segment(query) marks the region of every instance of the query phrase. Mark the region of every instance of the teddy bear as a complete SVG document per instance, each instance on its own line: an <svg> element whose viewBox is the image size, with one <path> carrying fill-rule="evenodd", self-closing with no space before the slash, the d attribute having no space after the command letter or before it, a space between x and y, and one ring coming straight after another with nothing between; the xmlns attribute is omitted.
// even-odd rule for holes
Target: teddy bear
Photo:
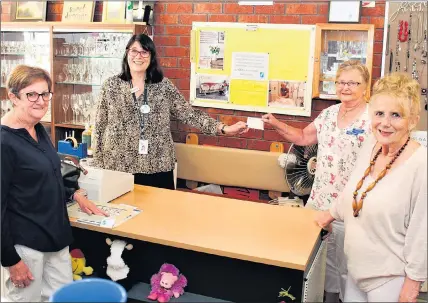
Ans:
<svg viewBox="0 0 428 303"><path fill-rule="evenodd" d="M89 266L86 266L86 260L83 253L80 249L72 249L70 253L72 263L73 279L74 280L80 280L82 279L81 275L84 273L86 275L91 275L93 272L93 268Z"/></svg>
<svg viewBox="0 0 428 303"><path fill-rule="evenodd" d="M184 289L187 285L187 279L181 274L179 274L179 270L172 264L165 263L161 267L158 273L153 275L151 278L151 291L147 299L156 300L161 303L168 302L173 297L177 298L184 294Z"/></svg>

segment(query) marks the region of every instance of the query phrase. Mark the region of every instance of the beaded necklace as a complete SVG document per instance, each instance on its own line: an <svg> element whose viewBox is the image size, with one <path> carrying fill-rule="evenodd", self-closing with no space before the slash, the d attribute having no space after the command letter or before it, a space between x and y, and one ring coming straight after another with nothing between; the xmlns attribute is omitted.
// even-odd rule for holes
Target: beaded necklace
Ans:
<svg viewBox="0 0 428 303"><path fill-rule="evenodd" d="M357 185L355 190L353 193L353 200L352 204L354 217L358 217L359 213L363 206L363 201L369 191L371 191L381 179L385 176L392 165L399 156L403 151L407 145L410 139L410 136L405 143L396 154L392 160L386 165L385 169L381 172L379 174L374 182L372 182L362 194L358 203L357 202L356 197L358 196L358 192L361 188L363 184L365 179L370 173L376 161L382 150L382 146L378 151L370 162L369 167L365 171L364 175Z"/></svg>

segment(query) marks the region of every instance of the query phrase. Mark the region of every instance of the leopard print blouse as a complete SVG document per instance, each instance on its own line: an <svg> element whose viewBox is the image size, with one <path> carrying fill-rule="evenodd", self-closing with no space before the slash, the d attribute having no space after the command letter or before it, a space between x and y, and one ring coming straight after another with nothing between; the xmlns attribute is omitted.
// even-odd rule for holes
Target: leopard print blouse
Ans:
<svg viewBox="0 0 428 303"><path fill-rule="evenodd" d="M117 75L105 80L100 93L97 108L97 112L94 130L94 166L106 169L121 171L131 173L142 173L149 174L174 170L176 158L170 126L170 119L174 117L181 122L199 129L205 133L215 135L220 123L205 113L192 107L184 98L170 80L165 77L160 83L146 84L147 90L147 100L150 107L150 112L144 115L144 126L143 133L144 139L148 141L148 154L144 155L138 153L141 127L140 123L139 108L132 97L130 83L122 80ZM143 98L143 93L138 99Z"/></svg>

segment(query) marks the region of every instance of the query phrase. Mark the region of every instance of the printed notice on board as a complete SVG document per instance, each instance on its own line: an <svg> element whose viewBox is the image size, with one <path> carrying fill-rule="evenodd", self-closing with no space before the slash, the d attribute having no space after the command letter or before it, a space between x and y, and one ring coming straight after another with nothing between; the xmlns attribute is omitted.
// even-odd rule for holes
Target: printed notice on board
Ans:
<svg viewBox="0 0 428 303"><path fill-rule="evenodd" d="M201 69L224 69L224 58L225 36L225 31L200 31L199 42L199 54L198 67Z"/></svg>
<svg viewBox="0 0 428 303"><path fill-rule="evenodd" d="M250 80L257 81L265 81L268 79L269 57L269 53L252 53L236 52L232 52L232 73L231 78L234 79Z"/></svg>

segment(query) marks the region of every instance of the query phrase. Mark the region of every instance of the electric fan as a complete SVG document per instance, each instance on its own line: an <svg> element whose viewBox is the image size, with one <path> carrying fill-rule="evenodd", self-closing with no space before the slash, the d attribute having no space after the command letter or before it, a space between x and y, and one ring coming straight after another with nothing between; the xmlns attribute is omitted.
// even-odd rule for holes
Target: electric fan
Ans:
<svg viewBox="0 0 428 303"><path fill-rule="evenodd" d="M278 159L279 165L285 170L285 179L290 190L288 197L279 197L269 201L269 204L296 207L304 207L304 201L298 197L301 196L309 195L311 190L315 175L317 160L317 153L318 145L302 146L292 144L287 153L282 154Z"/></svg>
<svg viewBox="0 0 428 303"><path fill-rule="evenodd" d="M317 155L318 145L316 144L308 146L300 146L292 144L289 149L288 153L286 154L284 167L285 171L285 178L290 190L290 192L298 196L302 196L309 195L311 190L315 175L317 160Z"/></svg>

